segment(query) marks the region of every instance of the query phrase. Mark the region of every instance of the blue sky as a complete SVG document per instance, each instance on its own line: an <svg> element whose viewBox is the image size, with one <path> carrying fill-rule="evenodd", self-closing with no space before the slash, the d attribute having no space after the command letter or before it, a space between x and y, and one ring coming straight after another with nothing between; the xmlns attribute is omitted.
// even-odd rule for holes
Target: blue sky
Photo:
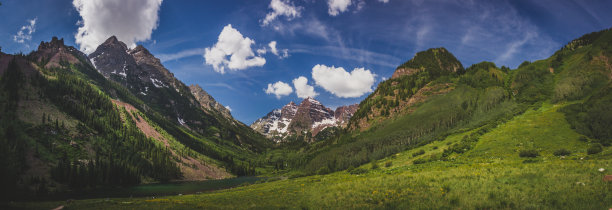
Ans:
<svg viewBox="0 0 612 210"><path fill-rule="evenodd" d="M0 0L0 44L4 53L29 52L36 49L40 41L48 41L53 36L63 37L66 43L85 50L85 46L96 46L98 40L76 36L80 28L86 28L91 36L105 37L109 33L118 33L121 41L143 45L162 60L164 65L186 84L199 84L221 103L230 107L235 118L248 124L272 110L292 101L298 102L308 95L313 95L326 106L331 107L361 102L378 83L391 76L396 66L410 59L416 52L434 47L446 47L466 66L483 61L491 61L514 68L523 61L546 58L566 43L586 33L612 27L612 2L607 0L580 1L564 0L513 1L376 0L240 0L206 1L186 0L176 1L146 0L130 1L108 0L90 10L74 8L80 0ZM226 42L218 42L223 31L225 32ZM269 44L276 41L276 54ZM300 76L299 86L292 82ZM209 58L204 57L209 50Z"/></svg>

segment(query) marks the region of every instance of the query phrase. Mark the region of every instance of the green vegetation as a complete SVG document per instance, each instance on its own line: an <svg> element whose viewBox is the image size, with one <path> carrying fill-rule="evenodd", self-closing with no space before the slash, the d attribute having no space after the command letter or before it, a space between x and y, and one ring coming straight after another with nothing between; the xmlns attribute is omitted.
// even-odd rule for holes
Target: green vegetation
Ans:
<svg viewBox="0 0 612 210"><path fill-rule="evenodd" d="M610 60L612 56L612 31L606 30L585 36L565 46L549 59L523 63L515 71L489 62L476 63L465 70L452 54L441 48L421 52L398 68L412 68L418 71L382 82L377 89L360 104L360 109L351 120L348 129L325 129L309 145L302 136L293 136L286 142L264 150L260 155L255 153L239 154L242 149L232 142L209 136L224 129L208 125L205 132L191 132L185 128L174 126L160 114L141 113L150 121L183 145L231 167L233 162L241 164L235 171L243 170L244 174L262 173L276 178L236 188L201 194L152 198L96 199L72 202L14 203L8 207L50 208L62 205L71 208L229 208L236 209L259 208L265 209L288 208L316 209L349 208L520 209L604 209L612 207L611 182L604 182L601 177L612 168L612 128L612 93ZM104 123L84 123L85 130L95 131L116 124L129 128L132 123L119 120L124 112L111 110L108 114L95 113ZM52 118L36 116L37 121L44 121L47 127L62 130L55 114ZM11 107L11 88L5 88L2 97L4 107ZM21 154L19 142L7 142L13 146L6 154ZM14 132L10 130L0 133L21 136L29 135L22 131ZM103 102L87 109L106 110ZM76 152L66 152L79 160L82 154ZM84 96L95 91L84 87ZM14 72L2 77L19 78ZM80 121L84 120L77 114L69 114ZM152 160L145 152L142 159ZM19 167L9 164L1 167ZM12 87L8 80L1 80ZM62 75L54 74L53 79Z"/></svg>
<svg viewBox="0 0 612 210"><path fill-rule="evenodd" d="M574 132L559 112L547 107L536 110L531 110L514 118L484 134L472 150L457 156L453 160L428 162L420 164L411 164L418 158L411 155L422 149L426 151L425 156L440 156L449 145L460 142L464 137L474 134L478 129L457 133L435 142L413 149L398 153L377 162L393 162L391 167L371 169L372 162L348 171L337 172L326 175L317 175L256 184L209 193L157 198L138 198L102 199L75 201L69 204L62 202L53 202L29 204L15 204L15 207L26 207L49 208L61 205L71 208L85 209L108 208L128 209L133 208L226 208L239 209L262 208L266 209L289 208L389 208L408 209L412 208L513 209L564 209L585 208L590 209L609 208L612 204L612 198L608 191L611 185L601 180L602 175L598 168L612 168L612 150L606 147L602 153L587 157L586 150L587 144L579 140L580 135ZM540 155L534 159L534 163L525 164L513 148L520 148L522 144L541 148ZM533 127L545 128L553 132L569 134L569 138L548 138L540 136ZM551 154L562 146L576 152L562 159ZM549 126L549 120L536 120L542 117L555 117L560 115L561 119L553 126ZM520 128L533 130L522 133L516 133L511 137L507 137L507 133ZM235 202L235 198L240 198L241 202ZM556 145L549 148L542 145ZM514 145L508 149L507 144Z"/></svg>

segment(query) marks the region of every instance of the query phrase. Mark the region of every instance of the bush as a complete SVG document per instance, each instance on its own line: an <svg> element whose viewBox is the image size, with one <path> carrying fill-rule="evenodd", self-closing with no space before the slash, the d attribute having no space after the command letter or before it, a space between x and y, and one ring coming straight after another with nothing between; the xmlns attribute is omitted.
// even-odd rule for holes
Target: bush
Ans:
<svg viewBox="0 0 612 210"><path fill-rule="evenodd" d="M326 166L323 167L319 168L321 169L318 169L316 173L319 175L322 175L330 173L330 169Z"/></svg>
<svg viewBox="0 0 612 210"><path fill-rule="evenodd" d="M391 167L392 165L392 161L388 161L385 163L385 167Z"/></svg>
<svg viewBox="0 0 612 210"><path fill-rule="evenodd" d="M572 153L568 150L564 148L557 150L553 153L556 156L567 156L571 154Z"/></svg>
<svg viewBox="0 0 612 210"><path fill-rule="evenodd" d="M520 151L519 156L520 157L529 157L533 158L539 156L539 155L538 151L532 149L530 150L524 150Z"/></svg>
<svg viewBox="0 0 612 210"><path fill-rule="evenodd" d="M413 158L414 157L424 154L426 152L422 149L412 154Z"/></svg>
<svg viewBox="0 0 612 210"><path fill-rule="evenodd" d="M420 164L427 163L428 161L427 159L421 158L416 160L415 161L414 159L413 164Z"/></svg>
<svg viewBox="0 0 612 210"><path fill-rule="evenodd" d="M368 170L363 168L356 168L350 171L348 171L349 173L354 175L363 174L368 172Z"/></svg>
<svg viewBox="0 0 612 210"><path fill-rule="evenodd" d="M373 161L371 164L371 169L374 170L379 168L378 163L377 165L376 161Z"/></svg>
<svg viewBox="0 0 612 210"><path fill-rule="evenodd" d="M595 154L599 153L603 151L603 148L601 144L595 144L593 145L589 148L587 150L587 154L592 155L590 154Z"/></svg>

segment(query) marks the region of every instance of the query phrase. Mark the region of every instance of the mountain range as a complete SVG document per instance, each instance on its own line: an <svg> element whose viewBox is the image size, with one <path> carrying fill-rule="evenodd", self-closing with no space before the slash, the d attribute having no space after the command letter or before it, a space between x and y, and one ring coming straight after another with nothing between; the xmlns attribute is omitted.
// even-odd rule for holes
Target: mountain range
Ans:
<svg viewBox="0 0 612 210"><path fill-rule="evenodd" d="M86 55L57 38L41 43L37 50L27 55L0 53L0 145L0 164L2 191L4 197L44 195L50 193L183 180L203 180L263 174L281 178L233 190L198 196L185 202L162 202L169 207L193 207L193 202L221 204L240 207L253 207L264 196L294 199L321 199L333 207L339 195L353 198L356 207L380 207L389 199L435 200L449 205L434 206L442 208L466 202L455 198L476 189L466 185L475 185L503 191L487 191L489 200L499 199L506 190L520 197L512 204L496 202L484 208L532 207L519 202L536 194L523 196L525 190L537 189L550 197L536 198L540 200L554 199L559 195L574 197L573 190L601 196L584 196L579 199L594 199L599 203L607 201L600 175L610 163L612 131L612 31L609 29L585 35L568 43L547 59L526 62L514 69L484 61L465 67L450 51L442 47L422 51L396 68L391 78L381 82L371 94L357 105L342 106L334 110L309 97L298 104L292 102L269 113L248 126L234 119L229 111L198 85L186 86L143 46L130 49L115 37L110 37L91 54ZM270 207L288 206L286 200L267 199ZM237 193L250 202L235 202ZM104 202L103 207L117 206L117 202ZM560 200L551 205L564 206ZM570 170L572 175L558 176ZM137 204L156 201L148 199Z"/></svg>
<svg viewBox="0 0 612 210"><path fill-rule="evenodd" d="M279 109L275 109L263 117L257 120L250 125L251 128L278 142L290 135L304 135L313 137L323 130L329 127L346 127L350 119L357 109L358 105L339 106L335 111L326 107L312 97L307 97L297 106L293 101Z"/></svg>

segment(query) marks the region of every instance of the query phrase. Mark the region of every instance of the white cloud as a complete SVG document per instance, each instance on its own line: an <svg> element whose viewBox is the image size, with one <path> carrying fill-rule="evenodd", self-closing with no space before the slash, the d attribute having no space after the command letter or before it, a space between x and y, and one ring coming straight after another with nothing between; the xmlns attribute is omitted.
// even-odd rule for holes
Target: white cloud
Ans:
<svg viewBox="0 0 612 210"><path fill-rule="evenodd" d="M372 85L374 84L376 75L369 70L362 68L356 68L350 73L341 67L336 68L335 66L330 67L318 64L312 68L312 77L317 85L323 88L329 92L339 97L346 98L355 97L359 97L366 93L372 92Z"/></svg>
<svg viewBox="0 0 612 210"><path fill-rule="evenodd" d="M286 58L289 56L288 51L288 49L277 49L277 42L275 41L271 41L268 45L272 53L280 58ZM264 53L266 52L264 48ZM259 54L259 49L258 52Z"/></svg>
<svg viewBox="0 0 612 210"><path fill-rule="evenodd" d="M263 26L267 26L268 24L276 19L280 16L286 16L288 20L292 20L292 19L300 16L302 8L301 7L297 7L292 4L290 0L272 0L269 6L272 10L273 11L269 12L263 20L261 20Z"/></svg>
<svg viewBox="0 0 612 210"><path fill-rule="evenodd" d="M193 49L189 49L177 52L178 53L168 54L161 54L155 55L163 62L175 60L178 60L183 58L192 56L204 54L205 50L204 48L195 48Z"/></svg>
<svg viewBox="0 0 612 210"><path fill-rule="evenodd" d="M232 112L232 110L230 106L228 105L224 107L231 112Z"/></svg>
<svg viewBox="0 0 612 210"><path fill-rule="evenodd" d="M273 84L268 84L268 86L266 90L265 89L266 94L273 94L275 95L277 99L279 99L283 96L286 96L292 93L294 91L293 90L290 85L281 81L279 81Z"/></svg>
<svg viewBox="0 0 612 210"><path fill-rule="evenodd" d="M16 35L13 36L13 40L18 43L23 43L26 41L30 41L32 37L31 35L36 31L36 26L37 18L35 18L33 19L28 21L29 24L21 27L21 28Z"/></svg>
<svg viewBox="0 0 612 210"><path fill-rule="evenodd" d="M529 41L534 38L538 35L534 32L529 32L525 34L525 35L522 40L513 41L511 44L510 42L507 49L505 52L495 59L497 64L498 63L502 63L507 62L508 59L512 58L513 55L524 45Z"/></svg>
<svg viewBox="0 0 612 210"><path fill-rule="evenodd" d="M334 16L336 16L343 12L347 11L349 6L352 4L352 0L328 0L328 7L329 7L328 11L329 15Z"/></svg>
<svg viewBox="0 0 612 210"><path fill-rule="evenodd" d="M377 0L380 2L384 3L388 3L390 1L388 0Z"/></svg>
<svg viewBox="0 0 612 210"><path fill-rule="evenodd" d="M254 66L263 66L266 62L265 58L261 57L255 55L251 47L256 42L251 39L244 36L237 30L233 28L231 24L224 27L218 38L218 42L212 47L205 49L204 57L207 64L212 65L215 71L224 74L226 67L232 70L242 70ZM227 56L231 56L228 61Z"/></svg>
<svg viewBox="0 0 612 210"><path fill-rule="evenodd" d="M159 16L157 15L163 0L131 0L127 1L123 0L73 0L73 4L83 20L76 23L80 26L75 36L76 42L85 53L91 53L110 36L114 35L120 40L124 42L130 47L135 47L137 42L150 40L153 30L157 29Z"/></svg>
<svg viewBox="0 0 612 210"><path fill-rule="evenodd" d="M305 76L301 76L293 80L293 84L296 91L297 96L300 98L304 98L311 97L313 98L317 96L318 94L319 93L315 92L314 87L310 85L308 85L308 80Z"/></svg>

